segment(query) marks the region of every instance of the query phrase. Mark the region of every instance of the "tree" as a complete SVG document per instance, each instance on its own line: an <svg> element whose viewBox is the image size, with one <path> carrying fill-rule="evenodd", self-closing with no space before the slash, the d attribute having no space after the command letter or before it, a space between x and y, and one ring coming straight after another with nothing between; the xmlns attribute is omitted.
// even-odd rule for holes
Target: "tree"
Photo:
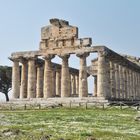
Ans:
<svg viewBox="0 0 140 140"><path fill-rule="evenodd" d="M10 101L9 100L8 92L11 90L12 82L12 68L7 66L0 66L0 93L1 91L4 95L5 93L6 101Z"/></svg>

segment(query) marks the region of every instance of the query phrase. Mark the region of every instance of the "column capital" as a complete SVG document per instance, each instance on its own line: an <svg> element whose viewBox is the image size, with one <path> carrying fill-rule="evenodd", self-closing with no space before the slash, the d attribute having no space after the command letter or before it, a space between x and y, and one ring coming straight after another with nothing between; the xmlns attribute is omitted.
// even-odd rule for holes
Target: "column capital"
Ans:
<svg viewBox="0 0 140 140"><path fill-rule="evenodd" d="M43 67L44 63L44 60L38 59L37 57L36 63L36 67Z"/></svg>
<svg viewBox="0 0 140 140"><path fill-rule="evenodd" d="M57 72L61 72L61 68L56 68L55 71Z"/></svg>
<svg viewBox="0 0 140 140"><path fill-rule="evenodd" d="M45 60L50 60L54 58L56 56L52 54L48 54L43 57Z"/></svg>
<svg viewBox="0 0 140 140"><path fill-rule="evenodd" d="M58 56L63 59L68 59L70 56L70 54L62 54Z"/></svg>
<svg viewBox="0 0 140 140"><path fill-rule="evenodd" d="M27 61L34 60L34 61L37 60L37 57L27 57L26 59Z"/></svg>
<svg viewBox="0 0 140 140"><path fill-rule="evenodd" d="M82 58L88 57L89 55L90 54L86 52L82 53L84 52L80 53L77 53L76 56Z"/></svg>
<svg viewBox="0 0 140 140"><path fill-rule="evenodd" d="M27 59L23 57L21 57L20 59L19 57L19 62L23 64L27 63Z"/></svg>
<svg viewBox="0 0 140 140"><path fill-rule="evenodd" d="M98 51L98 56L101 57L105 57L107 54L107 52L105 51Z"/></svg>
<svg viewBox="0 0 140 140"><path fill-rule="evenodd" d="M14 62L19 62L20 59L16 57L9 57L10 60Z"/></svg>

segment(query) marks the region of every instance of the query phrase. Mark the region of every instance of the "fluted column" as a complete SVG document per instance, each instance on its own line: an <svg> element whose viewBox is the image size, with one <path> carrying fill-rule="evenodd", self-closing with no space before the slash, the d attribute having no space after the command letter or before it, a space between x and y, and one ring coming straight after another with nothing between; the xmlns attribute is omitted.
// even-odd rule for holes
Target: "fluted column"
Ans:
<svg viewBox="0 0 140 140"><path fill-rule="evenodd" d="M137 72L133 71L133 86L134 90L133 88L134 94L133 92L134 101L136 98L136 73Z"/></svg>
<svg viewBox="0 0 140 140"><path fill-rule="evenodd" d="M127 94L126 99L129 100L130 98L130 82L129 69L127 67L126 72L126 81L127 79L126 86L127 84L126 92L126 96Z"/></svg>
<svg viewBox="0 0 140 140"><path fill-rule="evenodd" d="M15 98L19 98L20 94L20 76L19 61L15 59L13 60L11 61L13 61L12 74L12 88L13 96L11 97Z"/></svg>
<svg viewBox="0 0 140 140"><path fill-rule="evenodd" d="M126 97L126 69L123 65L122 70L123 82L123 88L122 93L122 97L125 101Z"/></svg>
<svg viewBox="0 0 140 140"><path fill-rule="evenodd" d="M93 93L96 98L97 96L97 76L94 76L94 92Z"/></svg>
<svg viewBox="0 0 140 140"><path fill-rule="evenodd" d="M73 74L71 74L71 94L74 95L76 94L76 82L75 75Z"/></svg>
<svg viewBox="0 0 140 140"><path fill-rule="evenodd" d="M116 80L115 82L115 75L114 64L111 60L110 62L110 86L111 90L110 88L111 94L111 96L110 97L114 99L116 98L116 93L115 84Z"/></svg>
<svg viewBox="0 0 140 140"><path fill-rule="evenodd" d="M28 75L27 74L28 72L27 67L28 69L27 64L27 60L23 59L21 61L22 65L21 70L21 82L20 93L20 97L21 99L26 98L27 98L27 77Z"/></svg>
<svg viewBox="0 0 140 140"><path fill-rule="evenodd" d="M43 96L43 87L44 73L44 69L42 65L40 64L38 64L37 69L37 83L36 94L36 98L42 98Z"/></svg>
<svg viewBox="0 0 140 140"><path fill-rule="evenodd" d="M36 71L35 62L35 58L29 58L28 61L28 82L27 95L28 93L27 98L35 98L36 96Z"/></svg>
<svg viewBox="0 0 140 140"><path fill-rule="evenodd" d="M130 74L129 72L130 80L130 94L129 97L130 95L130 100L134 99L133 98L133 81L132 70L131 69L129 70Z"/></svg>
<svg viewBox="0 0 140 140"><path fill-rule="evenodd" d="M61 97L61 71L60 70L56 70L56 95Z"/></svg>
<svg viewBox="0 0 140 140"><path fill-rule="evenodd" d="M79 92L79 76L77 74L75 78L76 78L76 93L78 96Z"/></svg>
<svg viewBox="0 0 140 140"><path fill-rule="evenodd" d="M138 100L140 100L140 73L138 73Z"/></svg>
<svg viewBox="0 0 140 140"><path fill-rule="evenodd" d="M138 98L138 73L136 71L136 87L135 85L136 91L136 101Z"/></svg>
<svg viewBox="0 0 140 140"><path fill-rule="evenodd" d="M61 56L63 55L59 56L62 58L62 62L61 75L61 97L69 97L70 95L70 79L69 70L68 61L69 55L65 55Z"/></svg>
<svg viewBox="0 0 140 140"><path fill-rule="evenodd" d="M53 72L51 59L55 56L52 55L48 55L44 57L45 61L44 74L44 90L43 88L44 98L46 98L53 97L53 93L52 88L53 83L51 82L53 82L52 79L52 72Z"/></svg>
<svg viewBox="0 0 140 140"><path fill-rule="evenodd" d="M119 65L119 71L120 85L120 99L123 99L123 91L124 85L123 72L122 67L123 66Z"/></svg>
<svg viewBox="0 0 140 140"><path fill-rule="evenodd" d="M120 97L120 84L119 71L119 66L116 62L115 64L115 77L116 85L115 83L116 94L116 98L119 99Z"/></svg>
<svg viewBox="0 0 140 140"><path fill-rule="evenodd" d="M86 67L87 67L86 61L86 57L90 54L87 53L83 53L85 54L78 54L76 55L80 58L80 62L79 77L79 97L87 97L88 95L88 90L87 75L87 71Z"/></svg>
<svg viewBox="0 0 140 140"><path fill-rule="evenodd" d="M56 95L56 81L55 83L56 77L56 73L55 68L53 68L52 75L52 87L51 85L52 89L52 94L54 98Z"/></svg>
<svg viewBox="0 0 140 140"><path fill-rule="evenodd" d="M128 97L127 98L128 94L127 92L128 86L127 88L128 83L128 79L127 75L128 73L127 72L127 68L125 66L124 70L124 74L125 84L125 92L124 90L125 94L124 97L126 101Z"/></svg>
<svg viewBox="0 0 140 140"><path fill-rule="evenodd" d="M110 80L109 67L108 65L109 63L105 56L105 52L99 52L98 55L98 68L97 77L98 75L97 80L97 96L101 97L105 97L107 99L109 97L110 93L110 89L109 80Z"/></svg>

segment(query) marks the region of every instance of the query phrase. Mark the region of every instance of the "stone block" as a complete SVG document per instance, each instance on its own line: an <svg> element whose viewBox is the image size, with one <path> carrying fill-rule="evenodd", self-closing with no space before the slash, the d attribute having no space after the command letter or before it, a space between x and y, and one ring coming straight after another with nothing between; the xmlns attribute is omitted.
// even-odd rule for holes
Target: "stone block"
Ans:
<svg viewBox="0 0 140 140"><path fill-rule="evenodd" d="M89 46L92 44L92 39L90 38L83 38L82 40L82 44L84 47Z"/></svg>
<svg viewBox="0 0 140 140"><path fill-rule="evenodd" d="M78 38L78 28L73 26L65 26L67 27L60 28L59 33L60 36L57 38L62 39L67 39Z"/></svg>
<svg viewBox="0 0 140 140"><path fill-rule="evenodd" d="M81 46L81 39L76 39L78 40L74 40L74 46Z"/></svg>
<svg viewBox="0 0 140 140"><path fill-rule="evenodd" d="M71 47L72 45L72 41L70 40L68 40L65 42L66 46L67 47Z"/></svg>
<svg viewBox="0 0 140 140"><path fill-rule="evenodd" d="M56 26L44 26L46 27L42 27L41 30L41 39L52 39L60 37L59 36L59 28Z"/></svg>
<svg viewBox="0 0 140 140"><path fill-rule="evenodd" d="M46 41L41 41L39 45L40 45L39 49L42 50L46 49Z"/></svg>

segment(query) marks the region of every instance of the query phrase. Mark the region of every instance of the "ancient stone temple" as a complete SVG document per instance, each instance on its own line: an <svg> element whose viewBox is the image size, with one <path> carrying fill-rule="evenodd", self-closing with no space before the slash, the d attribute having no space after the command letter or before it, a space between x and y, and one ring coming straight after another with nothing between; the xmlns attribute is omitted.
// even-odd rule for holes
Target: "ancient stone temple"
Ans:
<svg viewBox="0 0 140 140"><path fill-rule="evenodd" d="M20 98L21 99L41 98L45 99L57 97L60 98L68 98L72 97L77 98L103 98L109 100L140 100L140 67L139 58L123 55L118 54L115 52L104 46L92 46L92 38L78 38L78 28L74 26L69 25L68 21L56 19L50 19L50 25L41 28L41 38L39 50L37 51L18 52L12 53L10 58L13 62L12 80L12 84L13 98L16 99ZM75 54L79 58L80 66L79 70L69 67L69 58L71 54ZM89 96L88 91L88 84L87 79L91 74L94 78L94 93ZM98 58L91 60L91 65L87 67L86 60L90 53L98 53ZM52 60L55 56L59 56L62 60L62 64L60 65L52 62Z"/></svg>

